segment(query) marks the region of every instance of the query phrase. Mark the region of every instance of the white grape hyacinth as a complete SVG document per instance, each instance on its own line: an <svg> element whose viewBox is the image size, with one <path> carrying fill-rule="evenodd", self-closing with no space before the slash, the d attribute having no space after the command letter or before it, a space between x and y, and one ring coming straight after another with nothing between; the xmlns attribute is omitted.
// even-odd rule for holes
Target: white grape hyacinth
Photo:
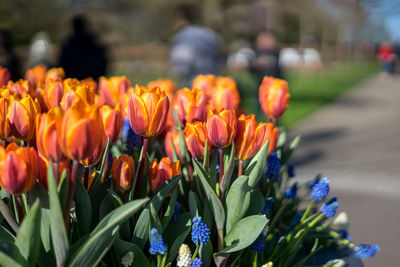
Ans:
<svg viewBox="0 0 400 267"><path fill-rule="evenodd" d="M177 260L177 267L190 267L191 263L192 254L188 245L186 244L182 244L179 249Z"/></svg>

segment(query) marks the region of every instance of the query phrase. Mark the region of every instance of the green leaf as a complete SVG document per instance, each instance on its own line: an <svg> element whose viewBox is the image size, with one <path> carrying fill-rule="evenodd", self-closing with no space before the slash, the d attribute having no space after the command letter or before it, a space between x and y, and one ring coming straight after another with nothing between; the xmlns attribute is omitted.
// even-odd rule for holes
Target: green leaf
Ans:
<svg viewBox="0 0 400 267"><path fill-rule="evenodd" d="M207 182L209 186L212 186L212 182L210 176L203 167L200 163L196 158L193 158L192 161L193 161L193 165L195 169L198 176L204 178L206 182ZM216 187L211 187L214 188Z"/></svg>
<svg viewBox="0 0 400 267"><path fill-rule="evenodd" d="M143 248L148 239L148 235L150 228L150 219L151 213L150 215L149 205L142 211L139 217L134 230L134 234L132 240L137 245L141 248ZM160 187L153 196L150 201L154 206L155 211L158 212L160 208L162 203L170 192L174 189L182 175L178 175L168 180L162 185Z"/></svg>
<svg viewBox="0 0 400 267"><path fill-rule="evenodd" d="M171 197L166 211L162 219L162 223L163 229L165 229L170 221L173 215L175 208L177 198L178 194L178 190L176 187L173 192Z"/></svg>
<svg viewBox="0 0 400 267"><path fill-rule="evenodd" d="M65 262L66 257L69 246L68 238L64 222L64 219L60 204L58 193L55 180L54 173L52 167L52 163L50 162L47 173L48 181L48 185L50 205L50 224L51 238L55 255L56 256L57 266L63 266Z"/></svg>
<svg viewBox="0 0 400 267"><path fill-rule="evenodd" d="M0 240L4 240L6 241L13 242L15 241L15 237L9 230L4 227L5 226L0 225Z"/></svg>
<svg viewBox="0 0 400 267"><path fill-rule="evenodd" d="M99 189L97 189L101 184L101 177L104 177L105 162L106 162L107 157L110 145L110 141L108 136L107 139L104 151L102 157L100 165L100 169L96 171L91 185L89 189L89 195L92 197L94 193Z"/></svg>
<svg viewBox="0 0 400 267"><path fill-rule="evenodd" d="M92 213L92 225L91 229L99 222L102 217L100 217L100 214L102 202L107 196L108 198L108 188L110 188L111 184L111 179L106 179L103 183L99 184L96 191L92 192L92 195L89 191L90 199L91 199Z"/></svg>
<svg viewBox="0 0 400 267"><path fill-rule="evenodd" d="M250 204L246 213L246 216L256 215L260 214L263 209L265 204L265 200L264 197L259 189L258 189L250 192Z"/></svg>
<svg viewBox="0 0 400 267"><path fill-rule="evenodd" d="M96 266L100 261L104 255L112 245L116 237L120 225L139 210L147 203L149 199L140 199L129 202L114 210L105 217L104 218L89 235L83 244L68 258L69 266Z"/></svg>
<svg viewBox="0 0 400 267"><path fill-rule="evenodd" d="M34 187L30 190L27 193L30 206L34 206L33 205L38 198L42 207L42 208L49 209L49 195L46 189L39 183L35 183Z"/></svg>
<svg viewBox="0 0 400 267"><path fill-rule="evenodd" d="M239 220L245 215L250 204L250 188L248 185L248 176L241 176L235 180L230 189L227 195L226 202L227 213L226 226L226 232L228 232L234 227L238 220Z"/></svg>
<svg viewBox="0 0 400 267"><path fill-rule="evenodd" d="M168 246L168 251L167 262L171 262L175 259L178 252L179 248L189 234L191 230L191 218L189 212L187 212L180 215L175 223L170 223L165 230L163 236L165 241Z"/></svg>
<svg viewBox="0 0 400 267"><path fill-rule="evenodd" d="M298 136L294 138L287 149L283 152L281 162L283 166L290 158L292 154L296 148L299 144L301 140L300 136Z"/></svg>
<svg viewBox="0 0 400 267"><path fill-rule="evenodd" d="M13 243L3 240L0 243L0 262L1 266L26 267L31 266L24 258L21 254L18 249Z"/></svg>
<svg viewBox="0 0 400 267"><path fill-rule="evenodd" d="M220 186L221 191L224 192L229 188L231 180L232 175L234 170L235 156L235 150L234 143L232 143L231 147L231 151L229 156L229 160L227 161L225 161L224 168L224 173L222 179L223 182L222 183Z"/></svg>
<svg viewBox="0 0 400 267"><path fill-rule="evenodd" d="M217 154L219 153L215 153L210 155L211 156L211 160L209 170L209 174L211 183L211 187L214 188L216 187L216 183L218 179L217 167L216 167L218 162L218 158Z"/></svg>
<svg viewBox="0 0 400 267"><path fill-rule="evenodd" d="M45 252L49 252L51 248L50 228L50 210L48 209L42 208L41 211L41 224L40 231L41 239Z"/></svg>
<svg viewBox="0 0 400 267"><path fill-rule="evenodd" d="M266 226L268 221L266 217L261 215L254 215L242 219L238 221L234 228L226 235L224 241L226 246L223 250L218 252L216 255L221 255L234 252L239 251L251 245L257 238Z"/></svg>
<svg viewBox="0 0 400 267"><path fill-rule="evenodd" d="M263 146L259 152L256 155L250 162L248 167L246 169L245 173L248 174L249 178L249 182L248 183L251 188L254 188L257 184L259 180L265 173L265 172L267 161L269 143L269 139Z"/></svg>
<svg viewBox="0 0 400 267"><path fill-rule="evenodd" d="M35 264L39 254L40 244L40 230L41 222L40 223L41 216L41 210L40 203L38 199L29 211L24 219L21 224L15 241L15 244L18 248L22 256L30 262L30 263Z"/></svg>
<svg viewBox="0 0 400 267"><path fill-rule="evenodd" d="M120 239L117 239L114 243L113 248L117 255L118 260L123 258L127 253L132 252L133 254L133 258L132 265L130 266L150 267L150 264L147 259L144 253L143 252L136 244L124 241Z"/></svg>
<svg viewBox="0 0 400 267"><path fill-rule="evenodd" d="M151 227L155 227L159 232L160 233L162 234L163 231L161 223L157 213L155 209L153 204L151 203L149 203L150 212L151 216Z"/></svg>
<svg viewBox="0 0 400 267"><path fill-rule="evenodd" d="M197 216L199 216L199 212L197 207L197 203L196 196L191 190L189 193L189 208L192 219L193 218Z"/></svg>
<svg viewBox="0 0 400 267"><path fill-rule="evenodd" d="M58 193L60 201L60 203L62 211L65 211L66 206L67 202L68 194L68 181L67 177L66 170L64 170L61 176L60 183L59 181L58 188ZM81 180L79 179L77 178L77 180Z"/></svg>
<svg viewBox="0 0 400 267"><path fill-rule="evenodd" d="M82 183L81 179L77 179L76 183L75 200L75 204L76 208L75 208L77 220L78 221L77 226L79 230L80 235L83 235L89 232L91 224L92 216L92 208L90 198L88 193Z"/></svg>
<svg viewBox="0 0 400 267"><path fill-rule="evenodd" d="M213 249L212 242L207 242L207 244L205 245L200 245L199 254L201 259L203 263L203 266L209 266L211 262L213 254Z"/></svg>

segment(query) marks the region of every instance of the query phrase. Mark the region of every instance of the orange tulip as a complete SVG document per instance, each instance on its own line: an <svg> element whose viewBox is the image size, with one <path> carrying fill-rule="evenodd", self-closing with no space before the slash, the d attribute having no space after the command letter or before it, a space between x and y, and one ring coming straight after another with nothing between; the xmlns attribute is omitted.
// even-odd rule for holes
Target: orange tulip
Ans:
<svg viewBox="0 0 400 267"><path fill-rule="evenodd" d="M212 91L215 85L216 79L215 75L210 74L208 75L197 75L193 81L192 86L192 88L196 88L205 93L208 97L212 96L213 92Z"/></svg>
<svg viewBox="0 0 400 267"><path fill-rule="evenodd" d="M37 99L33 100L29 95L27 95L20 100L11 97L11 102L9 110L7 116L10 129L10 134L19 139L26 140L31 140L35 132L35 127L36 117L39 112L40 114L40 106Z"/></svg>
<svg viewBox="0 0 400 267"><path fill-rule="evenodd" d="M175 97L174 103L173 107L177 114L181 124L185 125L187 123L185 122L203 121L206 119L207 97L205 93L195 88L192 90L185 88L178 91Z"/></svg>
<svg viewBox="0 0 400 267"><path fill-rule="evenodd" d="M30 190L34 184L39 175L39 162L37 153L34 148L22 147L18 147L15 143L11 143L6 149L0 147L0 186L6 191L11 194L19 194L24 193Z"/></svg>
<svg viewBox="0 0 400 267"><path fill-rule="evenodd" d="M161 90L165 92L169 99L170 103L172 103L177 86L173 81L166 79L157 79L157 80L149 82L147 85L147 88L150 89L155 87L159 87Z"/></svg>
<svg viewBox="0 0 400 267"><path fill-rule="evenodd" d="M45 80L48 79L56 80L57 79L64 79L65 77L65 73L63 69L64 68L52 68L47 71L45 76Z"/></svg>
<svg viewBox="0 0 400 267"><path fill-rule="evenodd" d="M8 82L7 87L13 92L20 98L21 98L27 95L34 97L35 93L35 91L34 87L29 81L25 80L19 80L15 83L11 81Z"/></svg>
<svg viewBox="0 0 400 267"><path fill-rule="evenodd" d="M10 129L8 121L7 116L9 110L10 104L10 100L7 98L0 97L0 139L2 139L4 140L8 138L10 133Z"/></svg>
<svg viewBox="0 0 400 267"><path fill-rule="evenodd" d="M206 124L203 122L196 121L198 122L190 123L186 123L186 126L183 132L185 140L185 142L190 153L191 153L192 157L202 159L204 156L206 142L208 142L208 149L210 153L212 146L207 136Z"/></svg>
<svg viewBox="0 0 400 267"><path fill-rule="evenodd" d="M39 154L47 159L51 159L53 161L58 162L66 159L61 149L57 133L56 126L57 121L62 119L63 116L62 111L59 107L55 107L46 114L39 114L36 121L36 143L38 150Z"/></svg>
<svg viewBox="0 0 400 267"><path fill-rule="evenodd" d="M65 112L69 107L78 102L82 100L89 104L94 104L95 98L95 88L92 87L84 83L82 83L75 79L68 79L64 80L64 95L61 100L60 105Z"/></svg>
<svg viewBox="0 0 400 267"><path fill-rule="evenodd" d="M6 68L4 68L0 66L0 87L1 87L7 84L7 83L10 79L11 78L9 70Z"/></svg>
<svg viewBox="0 0 400 267"><path fill-rule="evenodd" d="M270 140L269 148L267 153L271 153L275 149L278 136L278 128L274 127L272 123L257 123L254 114L248 116L242 115L238 118L237 127L237 133L235 139L235 151L236 157L242 160L246 160L253 157L256 153L260 150L267 140Z"/></svg>
<svg viewBox="0 0 400 267"><path fill-rule="evenodd" d="M25 74L25 80L28 80L31 84L35 85L39 83L44 81L47 69L42 65L38 65L28 70L27 70Z"/></svg>
<svg viewBox="0 0 400 267"><path fill-rule="evenodd" d="M109 105L110 107L114 107L119 103L121 103L121 100L125 95L128 89L131 85L129 81L125 76L120 76L122 77L113 77L109 78L101 77L99 81L99 92L100 96L102 99L103 103Z"/></svg>
<svg viewBox="0 0 400 267"><path fill-rule="evenodd" d="M135 163L132 157L122 154L118 159L116 158L113 160L111 172L114 183L117 190L123 192L131 188L135 173Z"/></svg>
<svg viewBox="0 0 400 267"><path fill-rule="evenodd" d="M288 91L288 85L286 81L280 79L276 79L272 77L265 76L262 83L260 86L259 91L259 100L263 111L269 118L276 119L283 115L287 107L288 103L290 99L290 94Z"/></svg>
<svg viewBox="0 0 400 267"><path fill-rule="evenodd" d="M226 147L230 145L234 139L236 134L236 125L237 121L236 116L236 111L232 110L223 109L219 111L212 109L214 110L209 110L208 115L206 126L208 137L212 145L218 148L222 148Z"/></svg>
<svg viewBox="0 0 400 267"><path fill-rule="evenodd" d="M99 162L103 155L103 153L105 149L106 142L107 140L104 131L102 131L101 141L98 145L92 152L89 157L86 158L81 160L81 163L86 166L91 166Z"/></svg>
<svg viewBox="0 0 400 267"><path fill-rule="evenodd" d="M104 130L99 107L92 106L83 102L79 102L71 107L64 113L62 120L57 120L57 131L62 151L69 159L76 160L82 160L91 156L101 145L102 139L104 135Z"/></svg>
<svg viewBox="0 0 400 267"><path fill-rule="evenodd" d="M149 181L151 188L152 192L154 192L166 181L180 174L181 174L181 170L180 161L176 161L172 163L169 157L165 157L161 159L159 163L158 164L156 158L152 161L149 172Z"/></svg>
<svg viewBox="0 0 400 267"><path fill-rule="evenodd" d="M165 93L158 87L148 89L145 87L137 85L134 90L129 99L128 113L131 127L136 134L146 137L157 136L164 130L169 108L169 100Z"/></svg>
<svg viewBox="0 0 400 267"><path fill-rule="evenodd" d="M64 84L62 80L60 78L56 79L51 79L49 78L45 80L44 93L44 100L46 104L46 106L50 109L59 105L63 97L64 93Z"/></svg>
<svg viewBox="0 0 400 267"><path fill-rule="evenodd" d="M214 108L218 110L223 108L230 109L237 111L239 107L240 101L240 95L236 83L232 78L228 77L218 77L216 80L216 84L212 94L210 103L212 108Z"/></svg>
<svg viewBox="0 0 400 267"><path fill-rule="evenodd" d="M116 105L115 110L107 105L103 105L101 108L102 118L105 134L110 140L110 144L111 144L115 143L118 139L123 123L123 117L120 108L120 104Z"/></svg>
<svg viewBox="0 0 400 267"><path fill-rule="evenodd" d="M171 160L174 160L174 154L172 145L173 145L177 154L179 159L183 159L182 158L180 147L180 139L179 132L175 130L171 130L170 132L169 130L165 136L165 144L164 142L165 147L165 151L168 156Z"/></svg>

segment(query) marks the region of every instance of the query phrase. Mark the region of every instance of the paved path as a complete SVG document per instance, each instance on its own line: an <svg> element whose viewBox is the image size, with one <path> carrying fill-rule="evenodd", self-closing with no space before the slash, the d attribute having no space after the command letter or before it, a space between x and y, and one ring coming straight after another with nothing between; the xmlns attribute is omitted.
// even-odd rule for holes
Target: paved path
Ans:
<svg viewBox="0 0 400 267"><path fill-rule="evenodd" d="M379 243L382 251L372 259L364 261L365 266L393 267L400 266L400 78L378 75L366 80L333 103L326 106L310 117L297 124L291 132L290 136L301 135L302 141L293 158L296 164L296 173L300 180L310 179L320 172L331 179L332 193L339 195L340 211L348 212L350 223L350 232L355 243Z"/></svg>

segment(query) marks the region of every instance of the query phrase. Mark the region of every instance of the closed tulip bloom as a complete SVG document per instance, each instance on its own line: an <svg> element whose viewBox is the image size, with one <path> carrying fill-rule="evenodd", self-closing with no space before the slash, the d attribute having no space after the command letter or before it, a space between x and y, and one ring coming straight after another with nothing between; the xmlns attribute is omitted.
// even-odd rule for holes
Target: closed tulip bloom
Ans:
<svg viewBox="0 0 400 267"><path fill-rule="evenodd" d="M205 93L195 88L192 90L185 88L178 91L175 97L174 103L173 107L178 116L180 122L185 126L186 122L203 121L206 119L207 102L207 98Z"/></svg>
<svg viewBox="0 0 400 267"><path fill-rule="evenodd" d="M236 83L232 78L228 77L217 77L216 84L213 93L212 92L210 103L212 108L214 108L218 110L223 108L230 109L237 111L239 107L240 101L240 95Z"/></svg>
<svg viewBox="0 0 400 267"><path fill-rule="evenodd" d="M106 104L111 107L115 107L117 104L121 103L121 98L123 98L126 93L131 85L129 81L125 76L120 76L122 77L113 77L109 78L101 77L99 81L99 91L100 97L101 97L104 104Z"/></svg>
<svg viewBox="0 0 400 267"><path fill-rule="evenodd" d="M164 141L165 151L166 153L171 160L174 160L174 155L173 148L174 147L176 152L179 159L183 159L182 158L180 147L180 136L178 131L174 130L169 130L165 136L165 143Z"/></svg>
<svg viewBox="0 0 400 267"><path fill-rule="evenodd" d="M84 158L86 159L81 160L81 163L86 166L91 166L98 163L102 157L104 152L107 140L104 131L102 131L101 142L95 148L89 156L90 157Z"/></svg>
<svg viewBox="0 0 400 267"><path fill-rule="evenodd" d="M158 164L156 159L154 159L150 166L149 175L149 181L151 188L152 192L154 192L166 181L180 174L181 174L181 170L180 161L176 161L172 163L169 157L165 157L161 159L159 163Z"/></svg>
<svg viewBox="0 0 400 267"><path fill-rule="evenodd" d="M38 65L28 70L27 70L25 74L25 80L28 80L31 84L35 85L39 83L44 81L47 70L43 65Z"/></svg>
<svg viewBox="0 0 400 267"><path fill-rule="evenodd" d="M37 100L34 100L28 95L23 98L19 100L11 96L11 102L7 117L10 129L10 135L22 140L31 140L35 132L36 117L39 112L40 114L40 106Z"/></svg>
<svg viewBox="0 0 400 267"><path fill-rule="evenodd" d="M59 107L55 107L48 112L49 113L39 114L37 118L36 133L36 144L40 155L55 162L58 162L66 159L66 158L61 149L59 138L57 134L57 129L56 125L58 120L62 120L63 116L63 112Z"/></svg>
<svg viewBox="0 0 400 267"><path fill-rule="evenodd" d="M198 122L190 123L186 123L186 126L183 132L185 140L186 145L189 151L194 158L202 159L204 156L206 144L208 141L208 149L210 153L212 145L211 144L208 140L206 127L206 123L197 121Z"/></svg>
<svg viewBox="0 0 400 267"><path fill-rule="evenodd" d="M135 173L135 163L132 157L122 154L118 159L116 158L113 160L111 172L114 183L117 190L123 192L131 188Z"/></svg>
<svg viewBox="0 0 400 267"><path fill-rule="evenodd" d="M269 145L268 154L275 150L278 136L278 128L273 126L272 123L257 123L254 114L248 116L242 115L238 118L237 127L237 133L235 139L235 151L236 157L242 160L246 160L253 157L262 147L268 140L270 141Z"/></svg>
<svg viewBox="0 0 400 267"><path fill-rule="evenodd" d="M287 107L288 103L290 99L290 94L288 91L288 85L286 81L280 79L276 79L272 77L265 76L262 83L260 86L259 91L259 99L263 112L270 118L276 119L283 115Z"/></svg>
<svg viewBox="0 0 400 267"><path fill-rule="evenodd" d="M19 80L15 83L11 81L8 82L7 87L13 92L20 98L24 97L27 95L31 95L29 96L34 97L35 95L35 89L33 85L29 81L25 80Z"/></svg>
<svg viewBox="0 0 400 267"><path fill-rule="evenodd" d="M49 78L45 80L44 93L44 100L48 109L50 109L59 105L63 97L64 93L64 84L62 80L60 78L56 79L51 79Z"/></svg>
<svg viewBox="0 0 400 267"><path fill-rule="evenodd" d="M103 105L101 108L102 118L105 134L109 138L110 144L111 144L115 143L118 139L123 123L123 118L119 104L118 103L114 109L107 105Z"/></svg>
<svg viewBox="0 0 400 267"><path fill-rule="evenodd" d="M207 132L208 137L212 145L218 148L222 148L226 147L230 145L234 139L236 134L236 126L237 122L236 115L236 111L232 110L223 109L219 111L212 109L214 110L209 110L208 115L206 126Z"/></svg>
<svg viewBox="0 0 400 267"><path fill-rule="evenodd" d="M197 75L193 81L192 86L192 88L196 88L205 93L209 97L211 96L213 92L212 91L214 87L216 82L216 78L215 75L209 74L207 75Z"/></svg>
<svg viewBox="0 0 400 267"><path fill-rule="evenodd" d="M158 87L165 92L169 99L170 103L172 103L175 93L177 86L173 81L166 79L157 79L157 80L149 82L147 85L147 88L151 88Z"/></svg>
<svg viewBox="0 0 400 267"><path fill-rule="evenodd" d="M8 138L10 133L10 129L7 117L8 112L10 105L10 100L7 98L0 97L0 139L2 139L4 140Z"/></svg>
<svg viewBox="0 0 400 267"><path fill-rule="evenodd" d="M141 136L146 137L157 136L164 130L169 108L169 100L165 93L158 87L148 89L145 87L137 85L134 90L129 99L128 113L130 121L130 124L135 133Z"/></svg>
<svg viewBox="0 0 400 267"><path fill-rule="evenodd" d="M45 76L45 80L48 79L56 80L57 79L64 79L65 77L65 73L63 69L63 68L59 67L61 68L52 68L47 71Z"/></svg>
<svg viewBox="0 0 400 267"><path fill-rule="evenodd" d="M11 77L10 73L7 68L5 68L0 66L0 87L1 87L7 84L8 80L9 81Z"/></svg>
<svg viewBox="0 0 400 267"><path fill-rule="evenodd" d="M15 143L11 143L6 149L0 147L0 186L6 191L11 194L21 194L26 192L30 190L34 184L39 175L39 162L37 153L34 148L22 147L18 147Z"/></svg>
<svg viewBox="0 0 400 267"><path fill-rule="evenodd" d="M63 153L71 160L82 160L92 155L93 153L101 144L104 133L103 125L100 112L100 108L86 104L84 102L80 102L70 107L65 113L62 120L58 120L57 125L57 131Z"/></svg>

